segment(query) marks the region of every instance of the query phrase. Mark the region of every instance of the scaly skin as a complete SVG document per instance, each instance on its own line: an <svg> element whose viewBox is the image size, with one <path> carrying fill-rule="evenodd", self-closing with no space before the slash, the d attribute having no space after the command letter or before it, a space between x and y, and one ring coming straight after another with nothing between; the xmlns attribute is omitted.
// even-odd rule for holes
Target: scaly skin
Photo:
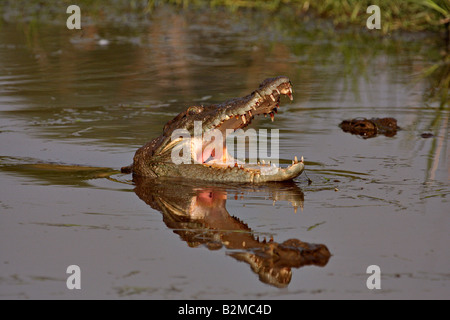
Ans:
<svg viewBox="0 0 450 320"><path fill-rule="evenodd" d="M220 163L214 158L210 161L197 160L190 164L175 164L172 160L172 150L184 142L180 139L173 139L172 134L177 129L184 129L194 138L194 121L201 121L202 135L214 129L220 130L224 137L227 129L235 130L245 128L256 115L268 115L273 119L279 105L281 95L286 95L292 100L292 88L288 77L280 76L279 77L266 79L260 84L259 88L245 97L232 99L220 104L205 106L192 106L168 122L164 127L162 135L154 139L136 151L132 165L122 168L122 172L127 173L131 172L135 175L149 177L183 177L189 179L229 182L237 182L260 183L264 182L292 180L303 172L304 168L303 160L298 161L297 156L290 166L286 168L270 168L266 165L255 164L249 165L238 165L232 158Z"/></svg>

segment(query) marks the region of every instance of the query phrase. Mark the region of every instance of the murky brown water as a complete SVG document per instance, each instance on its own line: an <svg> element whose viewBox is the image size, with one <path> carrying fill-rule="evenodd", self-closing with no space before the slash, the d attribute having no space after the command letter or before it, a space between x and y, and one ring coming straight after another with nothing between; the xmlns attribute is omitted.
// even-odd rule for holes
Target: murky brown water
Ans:
<svg viewBox="0 0 450 320"><path fill-rule="evenodd" d="M352 31L333 31L329 26L304 23L258 14L182 11L163 8L143 22L108 21L83 25L83 31L67 30L65 20L32 24L7 20L0 27L0 298L100 298L201 299L404 298L450 298L449 204L450 180L448 140L449 109L422 97L429 90L427 80L415 80L440 52L430 37L405 35L380 38ZM262 186L196 184L185 181L163 181L157 186L131 181L131 176L118 173L117 169L130 163L136 148L161 133L163 124L191 104L213 103L250 93L264 78L279 75L288 75L294 86L294 102L285 100L274 122L262 119L253 122L253 128L279 128L281 161L288 164L294 155L304 156L310 184L304 174L290 184ZM380 136L366 140L344 132L337 125L346 118L396 117L402 130L392 137ZM81 290L66 289L66 268L74 263L81 268ZM377 264L381 271L381 290L368 290L366 268ZM177 212L208 216L203 224L178 219ZM275 247L281 258L272 261L265 250ZM420 137L426 131L434 134L431 138Z"/></svg>

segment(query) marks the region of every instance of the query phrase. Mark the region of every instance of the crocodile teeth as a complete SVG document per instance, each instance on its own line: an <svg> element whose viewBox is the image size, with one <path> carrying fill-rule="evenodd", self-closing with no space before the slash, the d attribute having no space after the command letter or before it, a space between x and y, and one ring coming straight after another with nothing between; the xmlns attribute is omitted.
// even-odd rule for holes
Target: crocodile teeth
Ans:
<svg viewBox="0 0 450 320"><path fill-rule="evenodd" d="M298 163L298 159L296 155L294 158L294 163Z"/></svg>
<svg viewBox="0 0 450 320"><path fill-rule="evenodd" d="M249 109L248 113L251 118L252 116L252 114L250 110Z"/></svg>
<svg viewBox="0 0 450 320"><path fill-rule="evenodd" d="M273 123L274 119L274 114L272 113L270 113L271 120Z"/></svg>
<svg viewBox="0 0 450 320"><path fill-rule="evenodd" d="M302 155L301 160L302 164L304 161L304 157Z"/></svg>
<svg viewBox="0 0 450 320"><path fill-rule="evenodd" d="M274 96L272 95L274 94L270 94L271 99L275 102L276 100Z"/></svg>
<svg viewBox="0 0 450 320"><path fill-rule="evenodd" d="M292 102L293 99L292 90L292 88L289 88L289 92L287 94Z"/></svg>
<svg viewBox="0 0 450 320"><path fill-rule="evenodd" d="M279 90L277 88L275 89L278 94L280 95L281 94Z"/></svg>
<svg viewBox="0 0 450 320"><path fill-rule="evenodd" d="M241 118L243 123L246 124L247 120L246 122L246 118L245 115L242 115Z"/></svg>

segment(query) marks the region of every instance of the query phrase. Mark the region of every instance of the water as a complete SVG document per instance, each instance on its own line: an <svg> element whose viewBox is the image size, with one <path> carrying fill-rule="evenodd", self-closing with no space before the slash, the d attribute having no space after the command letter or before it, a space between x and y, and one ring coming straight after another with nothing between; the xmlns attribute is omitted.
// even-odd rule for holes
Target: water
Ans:
<svg viewBox="0 0 450 320"><path fill-rule="evenodd" d="M7 19L0 28L0 295L2 299L21 298L241 299L366 298L450 298L449 249L449 193L448 108L423 97L430 87L426 79L416 80L440 53L434 38L426 36L390 35L382 38L351 30L334 31L328 24L316 21L303 23L280 16L160 8L144 21L112 19L84 24L82 31L66 30L64 18L34 24ZM201 184L187 181L162 181L157 186L132 181L131 175L121 174L117 169L130 163L136 149L160 133L164 124L189 105L213 103L252 92L264 78L286 74L293 82L294 102L285 99L274 122L262 118L252 123L253 128L280 129L280 163L290 163L294 156L305 156L306 172L290 184L262 186ZM402 129L394 136L365 139L343 132L338 125L342 120L358 117L395 117ZM279 249L289 238L330 252L314 260L306 252L300 262L269 260L254 239L273 241ZM75 264L81 268L81 290L67 290L67 266ZM369 265L381 267L381 290L369 290L366 285ZM181 220L174 211L213 217L202 224ZM430 132L435 136L424 139L420 134ZM276 282L270 271L283 279Z"/></svg>

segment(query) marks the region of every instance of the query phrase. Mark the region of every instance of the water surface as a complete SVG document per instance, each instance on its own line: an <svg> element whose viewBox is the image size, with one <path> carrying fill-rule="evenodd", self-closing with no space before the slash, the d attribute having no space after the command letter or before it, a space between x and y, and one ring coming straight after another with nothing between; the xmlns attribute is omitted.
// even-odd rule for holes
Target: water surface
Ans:
<svg viewBox="0 0 450 320"><path fill-rule="evenodd" d="M2 299L21 298L243 299L364 298L450 298L449 204L448 108L424 97L430 87L426 79L416 79L440 55L436 38L422 35L391 35L375 38L366 31L336 30L320 21L301 22L290 16L186 10L160 8L144 21L112 19L86 21L82 31L67 30L64 20L44 21L35 24L6 19L0 27L0 295ZM129 164L136 149L160 133L164 124L189 105L213 103L252 92L264 78L285 74L293 82L294 102L284 99L274 122L263 118L253 122L252 128L280 129L280 163L290 163L294 156L305 156L306 172L291 184L267 186L227 185L161 181L159 186L133 181L131 175L120 174L119 167ZM342 132L338 125L342 120L357 117L395 117L402 129L394 137L379 136L368 139ZM325 247L331 255L306 253L300 258L286 258L283 263L265 258L264 251L270 241L280 247L292 238L318 251ZM75 264L81 267L81 290L66 289L66 267ZM366 268L377 264L381 270L381 290L368 290ZM202 214L213 219L202 225L179 217L173 212ZM421 133L433 133L431 138L422 138ZM173 191L173 184L179 185L179 192Z"/></svg>

